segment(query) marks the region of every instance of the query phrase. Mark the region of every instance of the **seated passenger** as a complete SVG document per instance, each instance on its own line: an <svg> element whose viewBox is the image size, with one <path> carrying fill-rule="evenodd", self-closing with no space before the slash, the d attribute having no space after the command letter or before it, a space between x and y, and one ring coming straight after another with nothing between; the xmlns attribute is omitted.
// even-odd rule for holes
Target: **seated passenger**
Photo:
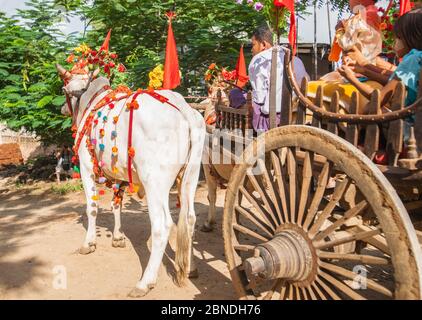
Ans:
<svg viewBox="0 0 422 320"><path fill-rule="evenodd" d="M269 127L270 93L270 81L273 39L273 33L266 27L259 27L254 33L252 37L252 53L253 57L249 66L249 75L252 88L253 121L253 127L255 131L267 131ZM282 103L283 68L284 56L284 50L280 46L277 62L277 91L276 100L277 126L280 122L280 115ZM301 83L304 77L309 78L302 61L298 57L294 57L293 61L295 76L298 82Z"/></svg>
<svg viewBox="0 0 422 320"><path fill-rule="evenodd" d="M370 0L349 0L350 10L356 14L345 20L340 21L336 28L336 37L329 58L330 61L338 61L339 57L339 51L342 52L343 63L357 68L355 70L359 78L374 89L381 89L384 82L389 78L374 70L379 70L378 64L382 66L382 59L378 57L382 50L382 39L380 27L380 21L375 4L376 1ZM310 82L308 88L308 95L311 99L316 97L317 88L322 86L323 90L323 107L327 109L330 103L334 92L339 92L339 97L340 113L348 113L353 93L358 93L360 92L352 85L344 80L336 70L320 78L319 80ZM362 113L364 108L368 101L364 96L360 95L358 100L357 113ZM368 70L372 69L376 77L370 77L356 60L356 58L366 62ZM358 57L357 50L360 54Z"/></svg>
<svg viewBox="0 0 422 320"><path fill-rule="evenodd" d="M422 66L422 9L418 8L410 11L399 18L394 26L394 33L396 38L394 44L394 50L398 58L402 58L402 62L397 67L389 78L388 82L381 90L381 102L383 106L389 101L395 89L398 82L402 81L407 90L406 104L407 106L415 102L418 94L420 69ZM373 88L359 81L351 67L344 65L337 70L368 99L374 90Z"/></svg>

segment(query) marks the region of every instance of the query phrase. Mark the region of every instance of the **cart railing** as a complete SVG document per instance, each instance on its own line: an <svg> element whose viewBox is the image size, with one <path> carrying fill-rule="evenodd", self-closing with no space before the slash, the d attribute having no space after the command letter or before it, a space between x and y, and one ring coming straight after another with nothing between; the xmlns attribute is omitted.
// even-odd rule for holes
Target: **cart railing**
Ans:
<svg viewBox="0 0 422 320"><path fill-rule="evenodd" d="M291 52L289 49L285 49L286 51L284 63L284 78L288 80L287 83L289 87L289 90L295 93L303 107L310 110L314 115L316 117L332 122L339 122L359 124L370 124L394 121L394 120L403 119L415 113L418 106L422 105L422 97L420 97L411 105L402 109L387 113L373 114L341 114L326 110L315 104L301 91L301 87L297 82L294 75L292 65Z"/></svg>
<svg viewBox="0 0 422 320"><path fill-rule="evenodd" d="M413 126L408 130L408 136L405 159L398 160L404 149L405 119L412 115L418 114L422 108L422 90L416 102L405 108L405 100L406 90L402 82L397 85L388 107L391 112L383 113L382 108L380 91L376 90L372 93L367 106L368 114L358 114L359 96L355 91L352 95L350 106L347 114L340 113L339 96L338 91L332 94L328 108L324 106L324 94L323 87L319 85L313 102L307 95L308 82L304 78L300 88L294 76L291 64L290 50L286 49L284 68L285 72L284 76L288 81L289 89L297 95L299 102L294 123L299 124L309 124L313 126L323 128L337 135L341 136L355 146L361 145L362 150L370 159L374 159L377 152L381 149L387 153L388 165L403 167L416 170L419 156L417 150L417 140L414 133L418 133L420 128ZM380 144L381 132L384 138L384 143ZM290 107L283 105L284 110ZM291 109L284 112L291 113Z"/></svg>
<svg viewBox="0 0 422 320"><path fill-rule="evenodd" d="M225 129L232 131L241 131L243 135L248 130L252 129L252 100L250 91L247 95L247 100L246 104L239 108L234 108L229 106L223 102L222 98L221 91L219 91L217 97L217 101L215 107L217 119L216 124L216 129L224 130Z"/></svg>

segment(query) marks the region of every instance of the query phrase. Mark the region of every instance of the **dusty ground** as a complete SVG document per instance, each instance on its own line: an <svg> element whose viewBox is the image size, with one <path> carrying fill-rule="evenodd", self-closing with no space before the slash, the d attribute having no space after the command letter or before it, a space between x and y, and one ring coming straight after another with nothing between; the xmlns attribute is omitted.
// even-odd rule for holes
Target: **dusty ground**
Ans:
<svg viewBox="0 0 422 320"><path fill-rule="evenodd" d="M129 292L135 285L147 263L150 254L148 240L150 236L150 226L146 207L141 205L137 198L125 198L122 219L122 228L127 237L126 248L112 248L111 243L111 232L115 221L110 208L111 193L107 193L101 200L101 211L97 219L97 251L85 257L76 253L84 238L87 222L85 215L85 202L83 192L72 193L65 196L58 196L50 190L51 184L42 183L34 186L17 189L13 186L7 186L3 179L0 183L0 299L126 299ZM205 185L200 185L196 195L197 229L194 245L196 260L200 275L198 279L189 280L186 287L178 288L173 281L175 272L172 261L174 257L173 245L168 245L160 270L158 284L144 299L236 299L225 262L221 226L222 206L224 199L224 191L219 192L216 230L211 233L204 233L198 230L206 217L208 206ZM171 193L171 208L174 220L177 221L176 192ZM65 271L67 281L67 289L56 288L63 276Z"/></svg>

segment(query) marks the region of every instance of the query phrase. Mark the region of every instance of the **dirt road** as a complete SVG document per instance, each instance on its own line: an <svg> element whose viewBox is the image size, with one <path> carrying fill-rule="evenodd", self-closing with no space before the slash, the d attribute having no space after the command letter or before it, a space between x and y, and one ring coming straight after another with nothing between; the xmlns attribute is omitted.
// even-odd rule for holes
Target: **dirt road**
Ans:
<svg viewBox="0 0 422 320"><path fill-rule="evenodd" d="M50 190L52 184L44 184L17 189L13 187L8 187L0 182L0 299L127 299L127 295L135 285L147 263L150 253L150 226L147 208L136 198L125 197L122 219L122 228L127 237L126 248L112 248L111 241L114 219L110 208L111 192L101 198L101 210L97 220L97 251L84 257L76 252L83 241L87 224L85 213L85 201L83 192L72 193L65 196L58 196ZM173 242L167 248L159 274L157 286L143 299L236 299L224 258L223 241L221 229L222 207L224 199L224 191L219 192L216 230L211 233L204 233L198 230L206 217L208 206L205 186L200 184L196 195L197 230L194 244L196 261L200 275L198 279L189 280L185 287L179 288L173 282L175 270L172 261L174 259ZM177 221L176 192L171 193L171 208L174 221Z"/></svg>

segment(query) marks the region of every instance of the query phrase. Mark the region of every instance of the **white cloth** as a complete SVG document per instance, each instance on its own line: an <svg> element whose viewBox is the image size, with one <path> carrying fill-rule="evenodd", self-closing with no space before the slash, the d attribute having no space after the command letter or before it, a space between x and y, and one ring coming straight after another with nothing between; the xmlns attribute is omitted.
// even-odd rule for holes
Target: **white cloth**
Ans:
<svg viewBox="0 0 422 320"><path fill-rule="evenodd" d="M253 89L252 96L252 101L261 106L261 112L264 114L269 114L270 86L271 63L273 47L254 56L249 65L249 71L250 81ZM281 110L281 104L284 64L284 51L282 47L279 47L277 70L277 86L276 111L278 114ZM305 77L310 78L306 71L303 62L298 58L294 56L294 70L298 83L301 83L303 78Z"/></svg>

